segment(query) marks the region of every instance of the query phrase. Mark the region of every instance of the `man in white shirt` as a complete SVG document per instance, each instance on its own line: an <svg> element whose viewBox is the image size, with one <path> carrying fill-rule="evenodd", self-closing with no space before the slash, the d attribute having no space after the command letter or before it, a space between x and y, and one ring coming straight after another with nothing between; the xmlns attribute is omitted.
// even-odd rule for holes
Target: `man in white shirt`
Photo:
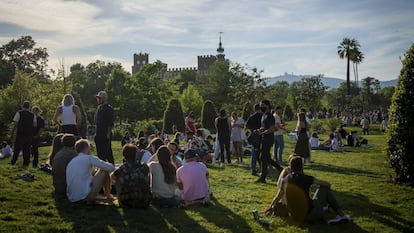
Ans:
<svg viewBox="0 0 414 233"><path fill-rule="evenodd" d="M95 198L103 186L106 197L112 197L111 192L111 182L109 173L115 170L114 164L101 160L96 156L91 155L91 149L88 140L84 139L81 139L76 142L75 147L76 150L79 154L71 160L67 166L66 171L67 195L70 202L92 202ZM93 170L94 166L100 169L98 170Z"/></svg>
<svg viewBox="0 0 414 233"><path fill-rule="evenodd" d="M280 116L281 115L283 110L281 106L277 106L274 114L275 120L275 125L277 130L274 133L274 159L279 163L283 163L284 140L283 135L284 131L288 132L287 131L284 127L285 126L282 122Z"/></svg>

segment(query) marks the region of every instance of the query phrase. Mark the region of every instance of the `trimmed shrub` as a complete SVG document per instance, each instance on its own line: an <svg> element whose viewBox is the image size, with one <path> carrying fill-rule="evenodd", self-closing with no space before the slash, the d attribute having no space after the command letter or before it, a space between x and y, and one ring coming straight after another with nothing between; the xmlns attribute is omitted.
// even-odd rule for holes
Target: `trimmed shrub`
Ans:
<svg viewBox="0 0 414 233"><path fill-rule="evenodd" d="M393 96L391 105L388 112L389 118L387 129L387 154L389 157L391 167L394 168L397 182L402 183L407 183L414 187L414 117L414 68L414 43L405 56L403 62L403 66L401 70L397 85Z"/></svg>
<svg viewBox="0 0 414 233"><path fill-rule="evenodd" d="M172 99L168 102L166 110L164 111L163 128L162 126L163 131L169 134L173 134L173 127L176 126L179 132L184 132L185 128L185 123L184 116L181 105L180 101L177 99Z"/></svg>
<svg viewBox="0 0 414 233"><path fill-rule="evenodd" d="M339 126L343 124L343 121L337 118L329 118L328 120L327 118L326 125L328 130L332 132L336 130Z"/></svg>
<svg viewBox="0 0 414 233"><path fill-rule="evenodd" d="M207 129L211 131L209 132L215 133L215 119L217 115L217 111L213 102L209 100L206 100L203 105L201 115L201 120L202 124L201 125L202 127Z"/></svg>

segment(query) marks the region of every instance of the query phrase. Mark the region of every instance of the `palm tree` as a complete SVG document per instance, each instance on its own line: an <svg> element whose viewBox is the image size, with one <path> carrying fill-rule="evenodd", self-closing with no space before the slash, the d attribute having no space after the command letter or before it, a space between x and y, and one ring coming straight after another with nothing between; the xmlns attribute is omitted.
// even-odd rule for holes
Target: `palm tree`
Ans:
<svg viewBox="0 0 414 233"><path fill-rule="evenodd" d="M359 64L363 61L364 57L364 54L358 49L356 50L354 50L352 55L350 59L353 63L354 74L355 82L355 83L358 88L359 81L358 68L358 64Z"/></svg>
<svg viewBox="0 0 414 233"><path fill-rule="evenodd" d="M337 52L341 60L342 59L347 58L347 95L350 95L350 71L349 73L350 66L350 60L352 56L352 55L355 51L359 51L360 44L359 43L356 39L344 38L343 40L337 48L338 48L338 52Z"/></svg>

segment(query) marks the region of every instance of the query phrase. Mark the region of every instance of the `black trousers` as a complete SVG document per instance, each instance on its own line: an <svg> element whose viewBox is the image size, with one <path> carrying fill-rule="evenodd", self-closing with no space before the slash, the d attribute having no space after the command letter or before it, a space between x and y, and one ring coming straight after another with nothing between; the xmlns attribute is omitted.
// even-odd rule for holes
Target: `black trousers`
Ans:
<svg viewBox="0 0 414 233"><path fill-rule="evenodd" d="M23 151L23 166L28 166L30 162L30 152L32 140L32 137L28 137L16 136L16 140L15 140L13 156L11 162L11 163L13 166L16 162L20 153L20 151Z"/></svg>
<svg viewBox="0 0 414 233"><path fill-rule="evenodd" d="M96 135L94 139L95 142L97 155L100 159L111 163L114 164L114 159L111 145L111 141L110 137L109 139L105 136L100 136Z"/></svg>

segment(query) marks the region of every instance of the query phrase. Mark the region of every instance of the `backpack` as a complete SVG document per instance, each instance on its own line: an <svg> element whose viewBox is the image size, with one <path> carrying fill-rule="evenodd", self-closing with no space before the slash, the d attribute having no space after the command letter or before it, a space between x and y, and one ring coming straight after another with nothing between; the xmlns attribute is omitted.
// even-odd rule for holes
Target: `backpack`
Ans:
<svg viewBox="0 0 414 233"><path fill-rule="evenodd" d="M152 196L148 179L149 169L146 164L132 164L124 163L119 169L119 175L116 180L119 182L120 186L119 200L121 204L128 207L137 208L144 208L148 206L152 200Z"/></svg>
<svg viewBox="0 0 414 233"><path fill-rule="evenodd" d="M247 139L250 144L255 148L258 148L260 146L261 140L261 136L259 132L259 131L256 130L254 131L249 135L248 139Z"/></svg>

